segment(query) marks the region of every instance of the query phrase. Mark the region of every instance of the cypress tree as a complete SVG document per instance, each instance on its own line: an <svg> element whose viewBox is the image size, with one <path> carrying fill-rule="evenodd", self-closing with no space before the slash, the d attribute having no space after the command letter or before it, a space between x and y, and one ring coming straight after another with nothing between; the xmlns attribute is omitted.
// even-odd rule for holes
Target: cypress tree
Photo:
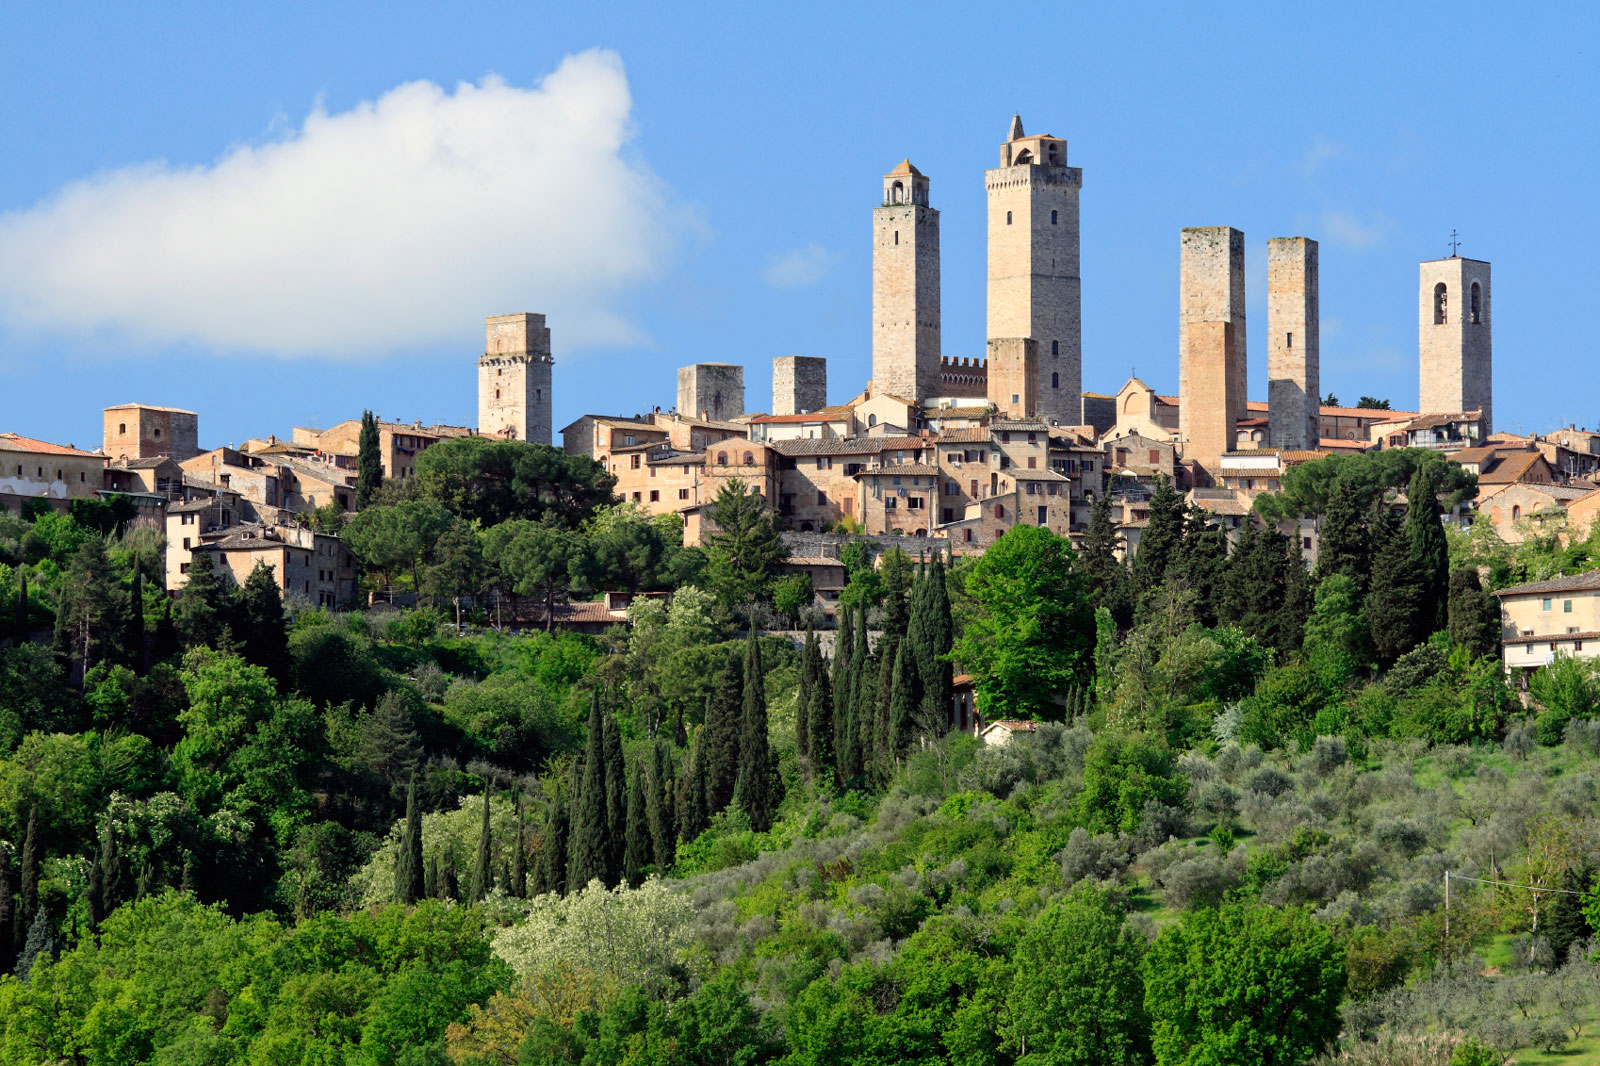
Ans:
<svg viewBox="0 0 1600 1066"><path fill-rule="evenodd" d="M848 709L850 690L850 657L854 649L853 612L849 607L842 607L838 613L839 627L836 632L831 667L830 685L833 698L833 718L836 730L835 740L832 746L835 753L844 752L841 730L848 717Z"/></svg>
<svg viewBox="0 0 1600 1066"><path fill-rule="evenodd" d="M491 801L492 781L486 778L483 796L483 814L479 841L469 887L469 902L480 902L489 894L493 879L492 856Z"/></svg>
<svg viewBox="0 0 1600 1066"><path fill-rule="evenodd" d="M36 808L30 808L25 834L20 867L21 878L20 891L19 929L32 921L38 908L38 890L37 817Z"/></svg>
<svg viewBox="0 0 1600 1066"><path fill-rule="evenodd" d="M1386 668L1427 636L1429 630L1422 581L1404 531L1388 512L1384 511L1374 518L1372 525L1377 546L1366 604L1366 614L1370 626L1374 649L1381 665Z"/></svg>
<svg viewBox="0 0 1600 1066"><path fill-rule="evenodd" d="M425 890L426 898L441 898L439 857L436 853L428 862L425 880Z"/></svg>
<svg viewBox="0 0 1600 1066"><path fill-rule="evenodd" d="M163 597L161 613L157 620L151 653L151 663L165 661L178 653L180 646L177 631L173 618L170 598Z"/></svg>
<svg viewBox="0 0 1600 1066"><path fill-rule="evenodd" d="M90 923L92 930L116 909L121 897L119 870L120 863L114 826L108 818L102 837L98 860L92 875L92 890L90 914Z"/></svg>
<svg viewBox="0 0 1600 1066"><path fill-rule="evenodd" d="M1182 537L1169 565L1168 580L1180 580L1195 593L1195 610L1199 623L1210 628L1217 624L1223 574L1228 557L1226 531L1211 521L1209 513L1191 504L1185 514Z"/></svg>
<svg viewBox="0 0 1600 1066"><path fill-rule="evenodd" d="M198 899L195 866L193 852L185 848L180 877L180 891L191 895ZM146 878L150 877L150 869L149 864L145 862L143 869Z"/></svg>
<svg viewBox="0 0 1600 1066"><path fill-rule="evenodd" d="M869 780L874 768L875 744L875 729L877 722L876 680L879 665L872 652L865 608L863 607L858 618L855 646L852 653L851 727L853 732L855 774Z"/></svg>
<svg viewBox="0 0 1600 1066"><path fill-rule="evenodd" d="M1175 491L1170 480L1163 474L1158 477L1157 484L1149 504L1148 521L1133 558L1132 575L1135 594L1141 598L1163 581L1168 567L1179 546L1183 534L1184 511L1183 497Z"/></svg>
<svg viewBox="0 0 1600 1066"><path fill-rule="evenodd" d="M444 850L440 879L441 899L460 901L460 893L454 852L454 848L447 843Z"/></svg>
<svg viewBox="0 0 1600 1066"><path fill-rule="evenodd" d="M759 642L753 629L747 641L744 674L744 703L739 742L739 762L734 801L749 817L752 829L762 833L770 829L776 808L775 785L775 767L768 735L768 716L764 685L764 674Z"/></svg>
<svg viewBox="0 0 1600 1066"><path fill-rule="evenodd" d="M146 650L143 593L144 584L142 571L135 565L129 597L129 608L127 616L127 630L124 654L131 667L142 677L148 669L148 659Z"/></svg>
<svg viewBox="0 0 1600 1066"><path fill-rule="evenodd" d="M607 791L603 717L600 710L599 694L596 690L592 704L583 763L582 783L573 800L571 837L567 883L569 891L580 891L592 880L606 881L609 873L607 833Z"/></svg>
<svg viewBox="0 0 1600 1066"><path fill-rule="evenodd" d="M1440 463L1423 461L1416 469L1408 487L1409 506L1405 526L1407 540L1420 586L1420 621L1427 634L1446 628L1448 620L1448 603L1447 588L1449 576L1448 544L1439 516L1437 499Z"/></svg>
<svg viewBox="0 0 1600 1066"><path fill-rule="evenodd" d="M516 827L510 871L509 893L515 898L524 899L528 897L527 856L526 828L523 819L520 790L514 800Z"/></svg>
<svg viewBox="0 0 1600 1066"><path fill-rule="evenodd" d="M547 813L544 837L540 853L539 870L540 891L566 894L571 840L571 812L578 785L578 765L575 759L569 770L566 782L558 785L555 797Z"/></svg>
<svg viewBox="0 0 1600 1066"><path fill-rule="evenodd" d="M178 595L177 606L177 631L186 646L215 646L222 633L222 617L228 594L214 571L210 551L194 551L191 556L187 581Z"/></svg>
<svg viewBox="0 0 1600 1066"><path fill-rule="evenodd" d="M1314 605L1314 591L1296 537L1286 537L1284 568L1285 579L1282 603L1279 610L1276 628L1278 635L1273 644L1280 653L1288 654L1300 651L1303 643L1305 626Z"/></svg>
<svg viewBox="0 0 1600 1066"><path fill-rule="evenodd" d="M744 680L741 660L737 653L730 652L708 701L704 726L699 737L707 784L706 800L708 816L723 810L732 799L740 761L740 742L744 700Z"/></svg>
<svg viewBox="0 0 1600 1066"><path fill-rule="evenodd" d="M709 787L704 744L705 730L697 732L685 770L682 805L678 821L681 840L687 843L695 839L709 827L710 806L708 793Z"/></svg>
<svg viewBox="0 0 1600 1066"><path fill-rule="evenodd" d="M1326 512L1319 521L1318 561L1314 584L1320 584L1322 579L1333 574L1342 574L1351 578L1364 593L1367 587L1373 560L1372 540L1362 508L1360 495L1341 480L1336 481L1329 498Z"/></svg>
<svg viewBox="0 0 1600 1066"><path fill-rule="evenodd" d="M886 783L892 773L894 764L891 700L893 693L893 680L896 663L902 647L908 642L906 638L893 638L886 632L881 638L876 654L874 685L873 720L868 750L873 779L880 784Z"/></svg>
<svg viewBox="0 0 1600 1066"><path fill-rule="evenodd" d="M1128 568L1118 554L1123 548L1123 537L1117 530L1113 516L1111 493L1107 491L1098 494L1092 503L1089 524L1081 542L1077 565L1091 591L1094 606L1105 606L1122 627L1131 624L1132 618Z"/></svg>
<svg viewBox="0 0 1600 1066"><path fill-rule="evenodd" d="M238 591L235 612L239 632L242 636L242 652L245 658L267 670L274 679L281 682L287 677L289 666L287 623L280 591L271 569L259 561Z"/></svg>
<svg viewBox="0 0 1600 1066"><path fill-rule="evenodd" d="M833 721L833 699L827 671L820 649L820 644L813 643L803 668L811 675L809 691L809 706L807 714L809 767L812 781L819 783L832 781L834 732Z"/></svg>
<svg viewBox="0 0 1600 1066"><path fill-rule="evenodd" d="M630 886L635 887L642 883L644 867L651 864L653 857L653 847L647 810L646 785L647 772L643 760L636 760L634 771L627 795L625 843L622 866L623 876Z"/></svg>
<svg viewBox="0 0 1600 1066"><path fill-rule="evenodd" d="M623 871L623 858L627 825L627 785L625 763L619 725L614 713L607 713L604 717L603 733L606 791L606 824L607 884L613 886L621 882Z"/></svg>
<svg viewBox="0 0 1600 1066"><path fill-rule="evenodd" d="M1470 650L1472 654L1480 656L1496 654L1500 639L1500 614L1497 598L1483 589L1476 568L1468 566L1455 569L1449 574L1448 627L1452 643Z"/></svg>
<svg viewBox="0 0 1600 1066"><path fill-rule="evenodd" d="M9 872L4 866L0 864L0 973L9 972L15 936L14 927L17 920L16 911L16 903L12 891Z"/></svg>
<svg viewBox="0 0 1600 1066"><path fill-rule="evenodd" d="M810 739L809 718L814 680L812 669L812 657L816 647L816 639L812 627L808 624L802 652L800 673L796 704L796 751L803 765L809 765Z"/></svg>
<svg viewBox="0 0 1600 1066"><path fill-rule="evenodd" d="M15 609L13 624L16 642L20 644L27 639L30 629L30 615L28 585L28 577L26 568L18 568L19 586Z"/></svg>
<svg viewBox="0 0 1600 1066"><path fill-rule="evenodd" d="M381 484L383 476L379 426L376 419L371 411L363 411L358 441L356 501L358 509L366 507Z"/></svg>
<svg viewBox="0 0 1600 1066"><path fill-rule="evenodd" d="M676 833L673 816L673 802L676 792L671 770L670 753L665 743L659 740L654 744L647 788L647 807L646 812L651 843L652 858L658 870L665 871L675 859Z"/></svg>
<svg viewBox="0 0 1600 1066"><path fill-rule="evenodd" d="M879 570L885 592L882 626L884 634L903 638L909 621L911 582L911 562L909 557L902 549L895 547L884 553Z"/></svg>
<svg viewBox="0 0 1600 1066"><path fill-rule="evenodd" d="M425 895L421 816L417 800L416 776L413 771L407 790L404 825L396 859L395 876L395 900L401 904L412 905Z"/></svg>
<svg viewBox="0 0 1600 1066"><path fill-rule="evenodd" d="M907 749L916 729L916 715L922 704L922 688L918 674L918 660L908 641L902 643L896 655L893 671L885 757L889 771Z"/></svg>

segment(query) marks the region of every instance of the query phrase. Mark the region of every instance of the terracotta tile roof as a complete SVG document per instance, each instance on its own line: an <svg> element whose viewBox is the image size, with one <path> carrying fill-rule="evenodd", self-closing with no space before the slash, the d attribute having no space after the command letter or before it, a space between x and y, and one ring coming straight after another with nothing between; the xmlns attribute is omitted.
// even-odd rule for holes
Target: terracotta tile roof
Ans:
<svg viewBox="0 0 1600 1066"><path fill-rule="evenodd" d="M1519 645L1543 643L1547 642L1556 643L1567 641L1594 640L1600 640L1600 632L1589 631L1585 632L1551 634L1543 635L1519 635L1502 638L1502 644Z"/></svg>
<svg viewBox="0 0 1600 1066"><path fill-rule="evenodd" d="M1198 497L1193 500L1193 504L1201 509L1214 514L1232 516L1244 516L1252 513L1252 508L1248 505L1231 497L1224 499L1218 498Z"/></svg>
<svg viewBox="0 0 1600 1066"><path fill-rule="evenodd" d="M1475 421L1481 419L1481 411L1475 411L1440 413L1424 415L1410 421L1407 430L1438 428L1460 422Z"/></svg>
<svg viewBox="0 0 1600 1066"><path fill-rule="evenodd" d="M990 439L990 430L986 427L975 427L966 429L941 431L936 439L937 443L987 443Z"/></svg>
<svg viewBox="0 0 1600 1066"><path fill-rule="evenodd" d="M1300 463L1317 461L1328 457L1330 453L1326 450L1285 450L1279 452L1280 460L1286 463Z"/></svg>
<svg viewBox="0 0 1600 1066"><path fill-rule="evenodd" d="M990 431L1033 432L1048 433L1050 426L1041 419L1001 419L997 418L990 421Z"/></svg>
<svg viewBox="0 0 1600 1066"><path fill-rule="evenodd" d="M859 478L878 476L920 476L937 477L941 472L935 467L927 464L909 463L893 464L865 469L855 476Z"/></svg>
<svg viewBox="0 0 1600 1066"><path fill-rule="evenodd" d="M770 442L767 447L785 456L842 455L870 455L892 450L913 450L931 446L935 438L896 436L892 437L870 437L803 439Z"/></svg>
<svg viewBox="0 0 1600 1066"><path fill-rule="evenodd" d="M1237 426L1259 427L1268 425L1270 420L1265 417L1252 418L1237 420L1235 424Z"/></svg>
<svg viewBox="0 0 1600 1066"><path fill-rule="evenodd" d="M1600 590L1600 570L1576 575L1559 577L1524 584L1496 591L1495 595L1502 597L1529 595L1574 591Z"/></svg>
<svg viewBox="0 0 1600 1066"><path fill-rule="evenodd" d="M1530 451L1499 458L1487 471L1480 472L1479 483L1513 483L1518 481L1524 476L1538 463L1543 461L1542 453Z"/></svg>
<svg viewBox="0 0 1600 1066"><path fill-rule="evenodd" d="M987 724L982 731L987 732L992 729L1003 729L1009 732L1036 732L1038 727L1038 722L1029 720L997 720Z"/></svg>
<svg viewBox="0 0 1600 1066"><path fill-rule="evenodd" d="M1506 456L1520 453L1537 454L1531 446L1517 447L1503 444L1497 445L1491 444L1461 449L1449 455L1451 460L1462 465L1481 463L1498 455Z"/></svg>
<svg viewBox="0 0 1600 1066"><path fill-rule="evenodd" d="M1238 468L1223 467L1216 470L1216 476L1225 479L1242 477L1267 478L1281 478L1284 472L1280 469L1272 467Z"/></svg>
<svg viewBox="0 0 1600 1066"><path fill-rule="evenodd" d="M988 406L954 406L947 407L923 408L924 417L931 420L965 418L982 418L988 414Z"/></svg>
<svg viewBox="0 0 1600 1066"><path fill-rule="evenodd" d="M130 402L104 408L104 410L142 409L146 410L195 415L196 412L180 408Z"/></svg>
<svg viewBox="0 0 1600 1066"><path fill-rule="evenodd" d="M890 175L908 174L918 176L922 176L920 171L906 159L889 172Z"/></svg>
<svg viewBox="0 0 1600 1066"><path fill-rule="evenodd" d="M1318 407L1319 415L1327 417L1353 417L1383 421L1396 419L1415 417L1418 412L1401 411L1376 408L1357 408L1323 405ZM1247 401L1247 410L1266 414L1269 410L1269 404L1265 401ZM1172 402L1176 402L1176 398L1172 398Z"/></svg>
<svg viewBox="0 0 1600 1066"><path fill-rule="evenodd" d="M812 412L786 415L756 415L749 420L753 424L800 424L814 422L847 420L851 415L853 408L843 405L822 408Z"/></svg>
<svg viewBox="0 0 1600 1066"><path fill-rule="evenodd" d="M1343 440L1338 438L1320 438L1319 443L1319 448L1325 451L1366 451L1372 446L1370 442L1362 441Z"/></svg>
<svg viewBox="0 0 1600 1066"><path fill-rule="evenodd" d="M59 445L23 436L10 432L0 433L0 450L5 450L64 456L79 456L87 458L106 458L100 453L83 451L69 446Z"/></svg>
<svg viewBox="0 0 1600 1066"><path fill-rule="evenodd" d="M1056 471L1048 469L1030 469L1016 470L1007 470L1017 481L1058 482L1070 482L1071 479Z"/></svg>
<svg viewBox="0 0 1600 1066"><path fill-rule="evenodd" d="M620 429L659 433L665 434L667 431L650 423L604 417L596 417L594 420L596 424L602 424L614 429Z"/></svg>
<svg viewBox="0 0 1600 1066"><path fill-rule="evenodd" d="M126 470L153 469L174 461L168 455L149 458L127 459L119 459L110 463L110 468L114 470Z"/></svg>
<svg viewBox="0 0 1600 1066"><path fill-rule="evenodd" d="M649 465L658 466L683 466L704 465L705 461L704 453L698 452L692 453L682 453L650 458L646 460Z"/></svg>
<svg viewBox="0 0 1600 1066"><path fill-rule="evenodd" d="M211 509L217 505L217 501L213 499L201 499L172 504L167 508L168 514L177 514L198 512Z"/></svg>
<svg viewBox="0 0 1600 1066"><path fill-rule="evenodd" d="M819 556L790 556L782 561L782 565L803 566L812 566L843 567L845 563L840 559L835 557Z"/></svg>

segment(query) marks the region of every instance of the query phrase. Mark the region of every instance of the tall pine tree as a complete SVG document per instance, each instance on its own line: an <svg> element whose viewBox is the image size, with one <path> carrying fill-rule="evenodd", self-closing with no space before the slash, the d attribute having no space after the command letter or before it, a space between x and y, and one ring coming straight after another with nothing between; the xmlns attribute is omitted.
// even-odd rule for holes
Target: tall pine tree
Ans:
<svg viewBox="0 0 1600 1066"><path fill-rule="evenodd" d="M1501 633L1500 611L1496 597L1483 589L1476 568L1465 565L1452 571L1449 578L1448 627L1452 643L1470 650L1473 655L1483 656L1498 653Z"/></svg>
<svg viewBox="0 0 1600 1066"><path fill-rule="evenodd" d="M149 662L147 653L144 608L144 581L142 569L135 564L128 603L127 624L124 656L129 665L142 677L148 670Z"/></svg>
<svg viewBox="0 0 1600 1066"><path fill-rule="evenodd" d="M281 682L287 678L289 667L287 621L279 588L273 572L265 563L258 562L239 590L233 612L237 624L233 627L242 642L242 652L245 658L267 670L274 679Z"/></svg>
<svg viewBox="0 0 1600 1066"><path fill-rule="evenodd" d="M1386 669L1402 655L1426 638L1431 629L1431 619L1424 616L1429 607L1424 595L1423 582L1404 530L1387 509L1380 509L1370 522L1376 547L1365 612L1370 626L1373 646L1380 664Z"/></svg>
<svg viewBox="0 0 1600 1066"><path fill-rule="evenodd" d="M1184 498L1177 493L1168 477L1160 475L1149 503L1148 522L1139 540L1132 564L1132 576L1135 595L1141 598L1165 580L1167 568L1178 549L1183 535L1184 513Z"/></svg>
<svg viewBox="0 0 1600 1066"><path fill-rule="evenodd" d="M1104 491L1097 494L1091 505L1089 526L1082 539L1077 565L1091 591L1093 605L1106 607L1120 626L1125 627L1132 623L1132 609L1128 568L1119 556L1125 540L1116 528L1110 491Z"/></svg>
<svg viewBox="0 0 1600 1066"><path fill-rule="evenodd" d="M734 801L749 817L752 829L762 833L771 828L777 805L775 767L768 734L768 716L764 684L764 673L759 642L752 628L747 644L744 669L743 712L739 745L739 762Z"/></svg>
<svg viewBox="0 0 1600 1066"><path fill-rule="evenodd" d="M1318 520L1318 559L1314 585L1333 574L1342 574L1351 578L1364 593L1367 587L1373 560L1372 538L1359 493L1341 480L1337 480L1329 496L1326 512Z"/></svg>

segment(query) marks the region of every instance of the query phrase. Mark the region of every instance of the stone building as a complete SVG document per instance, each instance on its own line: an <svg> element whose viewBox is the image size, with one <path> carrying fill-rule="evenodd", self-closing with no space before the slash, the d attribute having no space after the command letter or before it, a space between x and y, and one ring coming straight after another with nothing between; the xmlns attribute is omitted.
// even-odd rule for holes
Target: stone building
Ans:
<svg viewBox="0 0 1600 1066"><path fill-rule="evenodd" d="M1492 431L1492 364L1490 263L1454 256L1420 263L1419 304L1419 350L1420 408L1423 415L1476 411L1481 412L1485 436Z"/></svg>
<svg viewBox="0 0 1600 1066"><path fill-rule="evenodd" d="M23 502L32 499L46 499L55 510L66 511L72 500L94 498L103 487L106 458L103 454L81 451L69 445L58 445L8 432L0 434L0 511L20 513Z"/></svg>
<svg viewBox="0 0 1600 1066"><path fill-rule="evenodd" d="M469 436L473 431L466 427L439 425L424 426L421 422L401 423L378 420L381 471L385 478L406 478L415 475L417 455L442 440ZM308 448L324 457L347 459L350 468L355 469L359 451L361 418L344 420L324 431L298 426L292 429L292 443L297 451ZM269 442L267 447L257 450L258 454L270 454L279 450L277 442Z"/></svg>
<svg viewBox="0 0 1600 1066"><path fill-rule="evenodd" d="M1081 424L1081 285L1079 259L1079 199L1082 183L1082 169L1067 166L1067 141L1047 135L1026 137L1019 115L1014 116L1000 154L1000 167L986 171L988 223L988 276L986 334L988 338L1028 337L1038 342L1037 413L1045 419L1068 425Z"/></svg>
<svg viewBox="0 0 1600 1066"><path fill-rule="evenodd" d="M1179 378L1180 435L1184 458L1210 470L1225 451L1233 450L1236 420L1246 417L1246 341L1244 271L1244 234L1231 227L1183 228L1180 240Z"/></svg>
<svg viewBox="0 0 1600 1066"><path fill-rule="evenodd" d="M1268 244L1268 346L1269 394L1268 439L1272 447L1301 450L1315 448L1320 438L1319 323L1318 242L1302 237L1269 239Z"/></svg>
<svg viewBox="0 0 1600 1066"><path fill-rule="evenodd" d="M771 414L777 416L806 414L818 411L827 406L826 360L821 357L782 356L774 358Z"/></svg>
<svg viewBox="0 0 1600 1066"><path fill-rule="evenodd" d="M542 314L520 313L486 318L486 347L478 362L478 429L480 433L544 444L553 443L552 394L552 352L550 332Z"/></svg>
<svg viewBox="0 0 1600 1066"><path fill-rule="evenodd" d="M1600 658L1600 570L1582 574L1528 583L1496 591L1501 606L1503 660L1506 672L1525 686L1528 674L1540 667L1548 665L1559 655L1580 659Z"/></svg>
<svg viewBox="0 0 1600 1066"><path fill-rule="evenodd" d="M1039 415L1040 399L1038 368L1040 360L1038 341L1030 337L990 338L987 345L987 382L989 404L1004 418L1032 418Z"/></svg>
<svg viewBox="0 0 1600 1066"><path fill-rule="evenodd" d="M225 585L243 585L258 564L265 564L285 598L331 608L352 606L358 599L358 577L355 559L338 537L291 525L273 524L217 524L218 510L201 504L176 506L168 512L168 591L175 591L187 583L196 553L208 553L212 568Z"/></svg>
<svg viewBox="0 0 1600 1066"><path fill-rule="evenodd" d="M940 388L941 344L939 212L929 204L929 180L906 160L883 178L883 201L874 211L872 377L873 392L894 395L913 402L936 395Z"/></svg>
<svg viewBox="0 0 1600 1066"><path fill-rule="evenodd" d="M194 412L170 407L133 403L104 408L103 413L103 451L111 459L139 459L168 456L180 462L199 454L198 435L198 415Z"/></svg>
<svg viewBox="0 0 1600 1066"><path fill-rule="evenodd" d="M726 421L745 414L745 395L742 366L723 363L701 363L679 369L677 373L677 411L680 416L713 421Z"/></svg>

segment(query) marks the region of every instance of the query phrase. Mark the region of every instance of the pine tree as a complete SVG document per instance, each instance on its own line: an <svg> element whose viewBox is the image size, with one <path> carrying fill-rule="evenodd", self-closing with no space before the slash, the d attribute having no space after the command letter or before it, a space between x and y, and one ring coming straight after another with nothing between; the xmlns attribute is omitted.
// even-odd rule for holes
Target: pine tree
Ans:
<svg viewBox="0 0 1600 1066"><path fill-rule="evenodd" d="M1470 650L1473 655L1483 656L1497 653L1500 639L1500 613L1496 597L1483 589L1476 568L1468 566L1455 569L1449 574L1448 627L1452 643Z"/></svg>
<svg viewBox="0 0 1600 1066"><path fill-rule="evenodd" d="M1094 681L1094 702L1103 707L1109 707L1116 690L1117 626L1109 608L1102 606L1095 609L1096 643L1094 653L1095 676Z"/></svg>
<svg viewBox="0 0 1600 1066"><path fill-rule="evenodd" d="M647 808L646 787L647 771L642 760L637 759L627 795L625 843L622 866L623 877L630 886L636 887L643 882L643 869L652 863L653 852Z"/></svg>
<svg viewBox="0 0 1600 1066"><path fill-rule="evenodd" d="M1133 558L1132 577L1135 595L1141 598L1164 580L1168 566L1177 550L1183 534L1183 497L1175 491L1169 478L1161 474L1149 504L1149 518Z"/></svg>
<svg viewBox="0 0 1600 1066"><path fill-rule="evenodd" d="M486 778L483 797L483 813L479 841L469 887L469 902L481 902L489 893L493 880L492 856L491 802L492 782Z"/></svg>
<svg viewBox="0 0 1600 1066"><path fill-rule="evenodd" d="M147 655L144 610L144 587L143 572L135 565L129 597L124 656L135 672L142 676L147 672L149 664Z"/></svg>
<svg viewBox="0 0 1600 1066"><path fill-rule="evenodd" d="M1118 555L1124 545L1124 539L1117 529L1114 519L1110 492L1100 492L1091 505L1089 526L1082 539L1077 564L1090 590L1093 605L1106 607L1121 626L1131 625L1130 577L1127 566Z"/></svg>
<svg viewBox="0 0 1600 1066"><path fill-rule="evenodd" d="M814 680L812 669L812 658L816 648L816 638L812 627L808 624L801 657L801 664L796 703L796 752L803 765L809 765L809 749L810 739L809 718Z"/></svg>
<svg viewBox="0 0 1600 1066"><path fill-rule="evenodd" d="M1203 626L1212 627L1217 624L1223 574L1228 558L1227 535L1208 513L1196 506L1190 505L1185 515L1182 537L1169 564L1167 580L1179 580L1195 593L1195 607L1197 619Z"/></svg>
<svg viewBox="0 0 1600 1066"><path fill-rule="evenodd" d="M98 928L99 923L114 911L121 899L121 887L119 873L120 861L118 856L115 830L109 818L101 836L101 845L97 861L91 873L90 929Z"/></svg>
<svg viewBox="0 0 1600 1066"><path fill-rule="evenodd" d="M1386 668L1428 635L1430 619L1423 618L1426 607L1421 577L1404 531L1388 511L1381 511L1372 522L1376 550L1366 603L1366 615L1370 626L1374 650L1381 665Z"/></svg>
<svg viewBox="0 0 1600 1066"><path fill-rule="evenodd" d="M1447 540L1439 517L1437 496L1441 463L1425 461L1417 466L1408 488L1409 507L1405 525L1405 532L1420 586L1420 620L1427 634L1446 628L1448 621L1448 599L1449 561Z"/></svg>
<svg viewBox="0 0 1600 1066"><path fill-rule="evenodd" d="M604 748L604 720L600 708L600 698L597 690L593 698L583 762L582 784L574 797L572 807L572 824L567 884L570 891L579 891L592 880L606 881L608 874L606 762Z"/></svg>
<svg viewBox="0 0 1600 1066"><path fill-rule="evenodd" d="M663 741L658 740L653 747L651 768L647 785L647 817L651 843L652 858L658 870L665 871L675 859L676 831L673 816L673 809L676 791L671 770L670 750Z"/></svg>
<svg viewBox="0 0 1600 1066"><path fill-rule="evenodd" d="M38 908L34 912L14 973L26 983L29 979L34 963L41 956L54 957L57 947L55 933L47 912L44 908Z"/></svg>
<svg viewBox="0 0 1600 1066"><path fill-rule="evenodd" d="M56 638L57 647L81 662L84 670L126 646L126 602L108 556L104 536L90 535L79 546L59 584Z"/></svg>
<svg viewBox="0 0 1600 1066"><path fill-rule="evenodd" d="M33 919L38 908L38 883L39 873L37 843L38 832L36 808L30 808L21 856L20 871L21 875L20 890L19 927L23 927Z"/></svg>
<svg viewBox="0 0 1600 1066"><path fill-rule="evenodd" d="M739 768L741 728L744 703L744 682L743 667L739 654L730 652L708 701L704 726L699 736L708 789L706 796L708 816L720 812L731 802Z"/></svg>
<svg viewBox="0 0 1600 1066"><path fill-rule="evenodd" d="M1218 618L1225 623L1236 626L1265 646L1271 646L1283 601L1285 574L1281 536L1270 530L1259 529L1253 521L1245 521L1232 555L1228 559L1219 585Z"/></svg>
<svg viewBox="0 0 1600 1066"><path fill-rule="evenodd" d="M1329 497L1326 512L1319 521L1318 561L1313 585L1320 584L1321 580L1333 574L1342 574L1355 580L1359 589L1366 590L1373 561L1371 537L1358 493L1339 479L1335 484Z"/></svg>
<svg viewBox="0 0 1600 1066"><path fill-rule="evenodd" d="M356 501L357 509L366 507L381 484L383 477L379 427L376 419L371 411L363 411L358 441Z"/></svg>
<svg viewBox="0 0 1600 1066"><path fill-rule="evenodd" d="M764 832L770 829L777 804L775 794L775 766L768 734L768 714L764 683L764 672L759 641L752 630L747 641L744 671L744 702L739 743L739 765L733 801L748 814L753 831Z"/></svg>
<svg viewBox="0 0 1600 1066"><path fill-rule="evenodd" d="M831 783L833 779L833 747L834 743L833 700L829 678L819 645L814 643L802 668L811 675L807 721L809 735L807 745L811 778L816 783Z"/></svg>
<svg viewBox="0 0 1600 1066"><path fill-rule="evenodd" d="M1551 907L1545 934L1548 939L1553 955L1552 970L1563 966L1568 960L1573 945L1592 938L1594 932L1584 914L1586 895L1593 893L1597 875L1596 867L1590 862L1580 867L1568 869L1562 877L1562 893L1557 893Z"/></svg>
<svg viewBox="0 0 1600 1066"><path fill-rule="evenodd" d="M603 727L603 747L605 763L606 797L606 826L607 884L614 886L622 881L627 819L627 786L625 762L619 725L614 713L606 713Z"/></svg>
<svg viewBox="0 0 1600 1066"><path fill-rule="evenodd" d="M234 613L245 659L266 669L273 678L281 682L287 677L289 665L287 625L281 594L272 570L264 563L258 562L237 594Z"/></svg>
<svg viewBox="0 0 1600 1066"><path fill-rule="evenodd" d="M215 646L222 633L222 623L227 594L214 570L210 551L193 551L191 555L187 580L178 596L176 616L177 632L185 646Z"/></svg>
<svg viewBox="0 0 1600 1066"><path fill-rule="evenodd" d="M1303 643L1305 626L1314 605L1314 591L1296 538L1288 537L1285 542L1283 601L1277 613L1275 647L1282 654L1291 654L1299 651Z"/></svg>
<svg viewBox="0 0 1600 1066"><path fill-rule="evenodd" d="M414 772L407 790L404 826L396 859L395 880L395 900L404 905L412 905L425 895L421 819L421 813L418 805L416 776Z"/></svg>

